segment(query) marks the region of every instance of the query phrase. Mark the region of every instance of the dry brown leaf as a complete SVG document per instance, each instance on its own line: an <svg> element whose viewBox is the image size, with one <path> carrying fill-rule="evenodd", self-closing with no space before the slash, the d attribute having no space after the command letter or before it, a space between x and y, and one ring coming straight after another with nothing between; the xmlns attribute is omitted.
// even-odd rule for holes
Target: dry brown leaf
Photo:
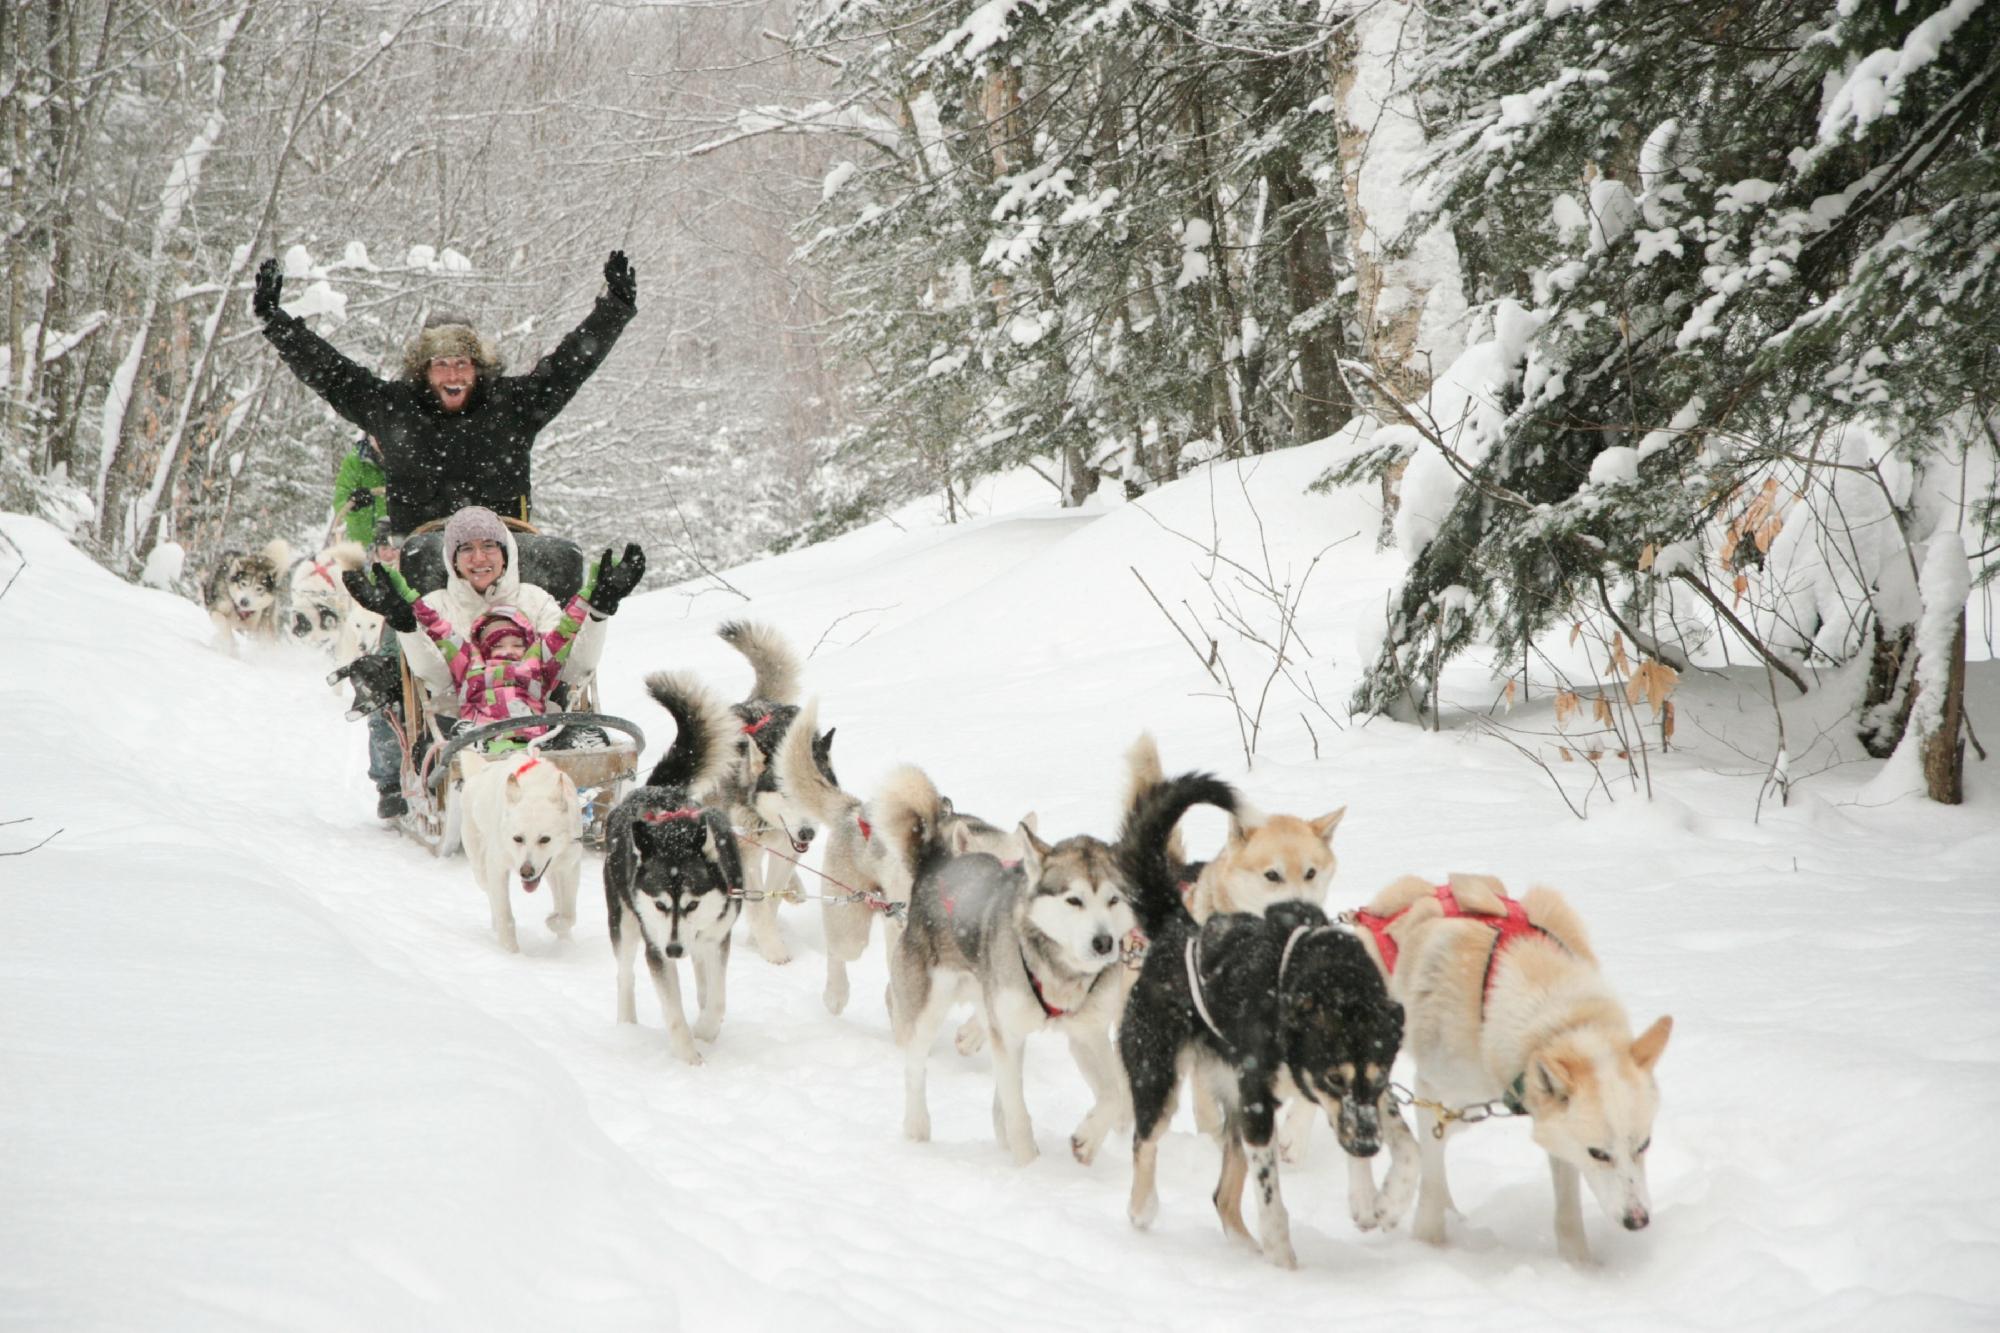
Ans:
<svg viewBox="0 0 2000 1333"><path fill-rule="evenodd" d="M1622 634L1614 634L1611 650L1611 660L1614 671L1619 674L1626 674L1629 670L1629 662L1625 649Z"/></svg>
<svg viewBox="0 0 2000 1333"><path fill-rule="evenodd" d="M1580 700L1573 691L1564 690L1557 693L1554 709L1558 727L1563 726L1569 717L1580 708Z"/></svg>
<svg viewBox="0 0 2000 1333"><path fill-rule="evenodd" d="M1596 764L1600 762L1603 756L1602 749L1589 751L1585 756L1591 763Z"/></svg>
<svg viewBox="0 0 2000 1333"><path fill-rule="evenodd" d="M1574 757L1571 752L1567 747L1558 747L1558 752L1562 760L1566 762L1572 761Z"/></svg>
<svg viewBox="0 0 2000 1333"><path fill-rule="evenodd" d="M1504 693L1504 700L1510 710L1516 699L1518 681L1511 677L1507 682Z"/></svg>
<svg viewBox="0 0 2000 1333"><path fill-rule="evenodd" d="M1613 726L1613 714L1610 702L1603 694L1593 697L1593 716L1598 723L1606 727Z"/></svg>
<svg viewBox="0 0 2000 1333"><path fill-rule="evenodd" d="M1734 604L1739 605L1746 594L1749 584L1748 575L1738 574L1733 582L1734 594Z"/></svg>
<svg viewBox="0 0 2000 1333"><path fill-rule="evenodd" d="M1675 720L1675 708L1672 702L1668 701L1663 704L1662 725L1662 734L1663 742L1671 740L1674 732Z"/></svg>
<svg viewBox="0 0 2000 1333"><path fill-rule="evenodd" d="M1638 562L1637 567L1640 572L1647 572L1652 568L1658 551L1655 543L1647 543L1642 550Z"/></svg>
<svg viewBox="0 0 2000 1333"><path fill-rule="evenodd" d="M1582 627L1580 622L1573 624L1571 634L1569 637L1569 645L1574 646L1581 635Z"/></svg>

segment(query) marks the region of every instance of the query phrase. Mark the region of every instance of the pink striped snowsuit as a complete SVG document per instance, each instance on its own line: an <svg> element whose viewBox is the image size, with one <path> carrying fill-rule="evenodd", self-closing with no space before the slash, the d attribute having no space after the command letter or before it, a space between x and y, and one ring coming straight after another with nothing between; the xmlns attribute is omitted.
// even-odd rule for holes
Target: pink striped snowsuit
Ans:
<svg viewBox="0 0 2000 1333"><path fill-rule="evenodd" d="M582 596L574 596L564 605L559 623L531 645L520 660L484 660L472 644L469 630L462 640L436 609L421 600L410 604L422 630L436 643L457 690L460 720L473 726L545 713L549 695L559 679L576 636L590 611ZM542 734L547 728L525 728L516 735L524 738Z"/></svg>

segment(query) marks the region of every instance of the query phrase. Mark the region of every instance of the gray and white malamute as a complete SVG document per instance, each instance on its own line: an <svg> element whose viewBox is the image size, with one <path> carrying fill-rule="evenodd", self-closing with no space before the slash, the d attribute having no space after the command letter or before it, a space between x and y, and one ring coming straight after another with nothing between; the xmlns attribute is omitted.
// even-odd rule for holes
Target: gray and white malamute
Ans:
<svg viewBox="0 0 2000 1333"><path fill-rule="evenodd" d="M1029 1035L1049 1028L1062 1032L1096 1100L1071 1139L1072 1153L1088 1164L1108 1132L1130 1118L1129 1104L1109 1036L1125 994L1120 948L1137 923L1109 846L1081 834L1049 846L1023 826L1023 858L1012 867L986 853L956 855L945 832L945 801L921 770L906 767L893 778L877 804L883 836L910 867L913 886L907 923L891 957L892 1021L906 1060L905 1135L922 1142L931 1134L925 1087L928 1050L954 1003L965 999L981 1006L990 1038L996 1085L994 1124L997 1137L1019 1165L1038 1155L1023 1089L1023 1047Z"/></svg>
<svg viewBox="0 0 2000 1333"><path fill-rule="evenodd" d="M634 956L643 945L675 1056L690 1064L702 1063L694 1039L714 1040L726 1011L726 974L732 930L741 911L742 871L728 819L723 809L698 803L693 794L708 787L729 759L729 738L735 726L728 710L690 677L658 672L646 678L649 691L672 715L679 729L669 749L650 774L647 784L630 792L608 818L604 877L610 938L617 964L617 1022L636 1023ZM682 1005L677 961L685 954L693 960L699 1016L690 1030Z"/></svg>
<svg viewBox="0 0 2000 1333"><path fill-rule="evenodd" d="M822 998L830 1014L844 1012L850 993L848 966L863 956L877 916L883 916L886 947L892 957L901 934L900 920L884 911L879 904L908 904L911 893L910 869L875 832L876 821L868 804L838 786L824 752L834 731L816 732L817 702L807 704L792 723L775 757L775 777L788 798L803 806L824 831L822 921L826 944L827 978ZM938 832L955 855L978 851L1018 863L1024 851L1020 828L1002 829L974 815L953 808L948 798L942 798ZM985 1043L985 1023L975 1013L958 1032L959 1049L969 1055ZM872 903L846 901L852 892L868 895ZM1019 826L1033 831L1036 817L1030 812Z"/></svg>
<svg viewBox="0 0 2000 1333"><path fill-rule="evenodd" d="M204 585L204 603L217 633L215 647L233 656L236 651L235 636L240 633L252 639L275 640L279 637L279 588L290 559L290 546L284 540L274 540L258 553L224 550Z"/></svg>

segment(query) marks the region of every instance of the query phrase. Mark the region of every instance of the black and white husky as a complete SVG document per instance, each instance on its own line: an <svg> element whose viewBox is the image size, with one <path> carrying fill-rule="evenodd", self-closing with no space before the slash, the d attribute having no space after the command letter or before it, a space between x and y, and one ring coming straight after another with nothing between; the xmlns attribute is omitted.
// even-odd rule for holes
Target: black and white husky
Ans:
<svg viewBox="0 0 2000 1333"><path fill-rule="evenodd" d="M649 775L648 784L631 791L609 817L604 877L610 937L617 963L617 1022L636 1023L634 957L643 944L674 1054L688 1064L702 1063L694 1039L714 1040L724 1019L731 932L741 911L742 871L726 812L695 800L729 761L733 722L729 710L689 677L658 672L645 680L649 691L674 717L678 731L671 746ZM682 1005L677 961L685 954L693 960L699 1016L690 1029Z"/></svg>
<svg viewBox="0 0 2000 1333"><path fill-rule="evenodd" d="M1074 1156L1088 1164L1108 1131L1129 1119L1129 1107L1109 1037L1125 992L1120 948L1136 922L1110 848L1098 839L1076 835L1051 847L1024 826L1020 830L1024 855L1016 867L985 853L953 855L944 800L921 770L906 767L893 777L877 803L884 839L912 867L909 918L891 956L892 1020L906 1067L905 1135L920 1142L930 1137L925 1074L930 1046L956 1001L975 1001L983 1011L994 1054L994 1133L1019 1165L1035 1159L1037 1150L1023 1089L1023 1048L1029 1035L1049 1028L1063 1033L1095 1100L1070 1142Z"/></svg>
<svg viewBox="0 0 2000 1333"><path fill-rule="evenodd" d="M1188 774L1157 785L1136 800L1116 851L1149 946L1121 1019L1118 1047L1135 1112L1134 1173L1128 1216L1143 1229L1157 1217L1156 1162L1184 1070L1203 1083L1224 1113L1218 1137L1224 1160L1213 1202L1226 1231L1250 1240L1240 1204L1248 1169L1254 1165L1260 1202L1260 1247L1268 1259L1286 1268L1296 1264L1280 1188L1275 1126L1281 1097L1304 1096L1322 1107L1350 1161L1350 1198L1363 1195L1356 1178L1383 1143L1382 1105L1402 1036L1403 1016L1361 942L1309 902L1273 902L1263 915L1221 912L1198 925L1183 903L1167 844L1173 828L1192 804L1208 804L1235 814L1239 798L1230 786L1207 774ZM1393 1225L1410 1196L1407 1179L1388 1216L1355 1214L1364 1224ZM1392 1134L1409 1134L1391 1105Z"/></svg>

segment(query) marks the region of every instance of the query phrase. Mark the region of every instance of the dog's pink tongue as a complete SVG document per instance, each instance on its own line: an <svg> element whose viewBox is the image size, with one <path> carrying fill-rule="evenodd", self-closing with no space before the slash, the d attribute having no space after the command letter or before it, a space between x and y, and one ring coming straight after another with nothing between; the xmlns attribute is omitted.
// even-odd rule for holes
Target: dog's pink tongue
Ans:
<svg viewBox="0 0 2000 1333"><path fill-rule="evenodd" d="M531 893L535 891L539 884L540 879L539 875L531 876L524 873L522 876L522 885L525 891Z"/></svg>

